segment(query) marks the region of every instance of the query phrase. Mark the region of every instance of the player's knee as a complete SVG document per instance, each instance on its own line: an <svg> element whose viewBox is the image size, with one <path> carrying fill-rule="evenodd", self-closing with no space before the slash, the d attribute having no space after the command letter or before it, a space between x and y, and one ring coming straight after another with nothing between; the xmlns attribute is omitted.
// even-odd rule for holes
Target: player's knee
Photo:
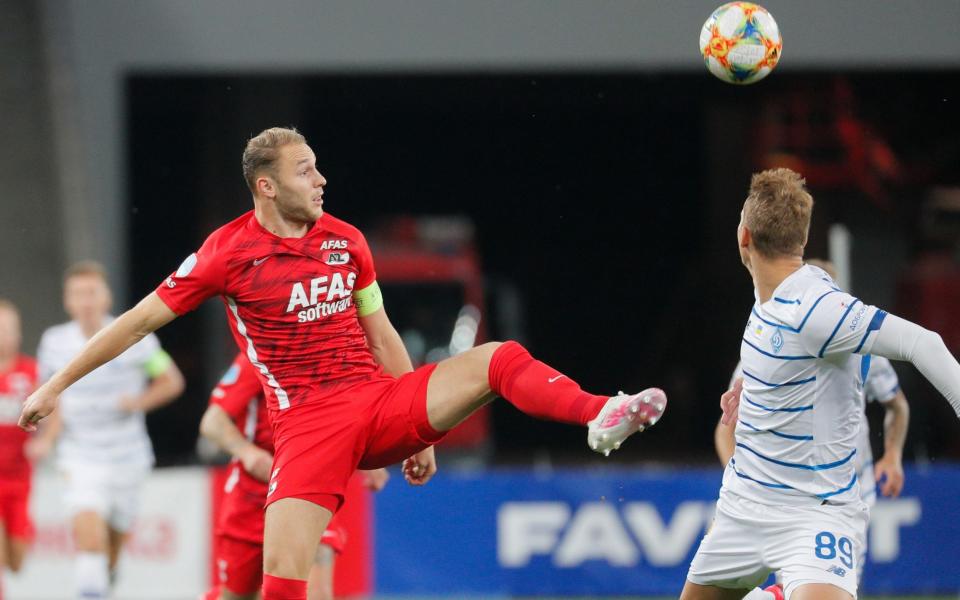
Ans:
<svg viewBox="0 0 960 600"><path fill-rule="evenodd" d="M495 341L491 342L488 342L475 347L473 350L477 356L485 365L489 365L495 353L503 344L502 342Z"/></svg>

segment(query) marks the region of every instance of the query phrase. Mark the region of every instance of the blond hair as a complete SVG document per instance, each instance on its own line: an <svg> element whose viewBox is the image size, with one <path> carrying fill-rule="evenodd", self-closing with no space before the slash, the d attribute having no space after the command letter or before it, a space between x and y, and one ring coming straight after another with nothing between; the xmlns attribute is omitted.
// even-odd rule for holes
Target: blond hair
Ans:
<svg viewBox="0 0 960 600"><path fill-rule="evenodd" d="M280 148L289 144L306 144L305 137L293 127L273 127L264 130L248 140L243 153L242 162L243 175L251 192L256 193L256 178L259 173L265 170L274 173L273 169L278 158Z"/></svg>
<svg viewBox="0 0 960 600"><path fill-rule="evenodd" d="M82 276L99 276L104 282L108 281L107 273L105 267L99 262L92 260L82 260L71 265L64 271L63 280L65 282L73 277Z"/></svg>
<svg viewBox="0 0 960 600"><path fill-rule="evenodd" d="M797 173L785 167L760 172L753 175L748 196L744 206L744 225L749 229L754 246L759 253L767 257L788 256L801 256L807 241L814 200L805 187L805 180Z"/></svg>

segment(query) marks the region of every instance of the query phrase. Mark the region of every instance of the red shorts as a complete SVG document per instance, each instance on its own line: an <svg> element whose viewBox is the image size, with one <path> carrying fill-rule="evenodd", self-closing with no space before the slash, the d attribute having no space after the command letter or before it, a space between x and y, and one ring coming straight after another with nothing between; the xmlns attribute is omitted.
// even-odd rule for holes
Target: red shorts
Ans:
<svg viewBox="0 0 960 600"><path fill-rule="evenodd" d="M435 431L428 422L426 410L427 383L436 365L425 365L398 378L385 377L348 388L331 400L326 400L321 404L296 406L274 414L274 469L267 496L267 504L289 497L311 501L335 513L341 505L348 480L356 469L375 469L394 464L440 441L446 433Z"/></svg>
<svg viewBox="0 0 960 600"><path fill-rule="evenodd" d="M9 537L27 541L32 540L34 531L28 508L29 501L30 485L14 484L4 481L0 481L0 522Z"/></svg>

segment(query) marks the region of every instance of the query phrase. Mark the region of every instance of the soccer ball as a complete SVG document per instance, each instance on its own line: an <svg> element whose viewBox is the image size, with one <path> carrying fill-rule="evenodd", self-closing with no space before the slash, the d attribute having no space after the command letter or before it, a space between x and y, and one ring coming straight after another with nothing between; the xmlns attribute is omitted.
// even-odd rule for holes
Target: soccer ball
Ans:
<svg viewBox="0 0 960 600"><path fill-rule="evenodd" d="M700 50L709 71L718 78L726 82L736 84L751 84L767 76L777 64L782 50L782 40L777 24L769 12L757 4L737 1L725 4L716 9L703 25L699 40Z"/></svg>

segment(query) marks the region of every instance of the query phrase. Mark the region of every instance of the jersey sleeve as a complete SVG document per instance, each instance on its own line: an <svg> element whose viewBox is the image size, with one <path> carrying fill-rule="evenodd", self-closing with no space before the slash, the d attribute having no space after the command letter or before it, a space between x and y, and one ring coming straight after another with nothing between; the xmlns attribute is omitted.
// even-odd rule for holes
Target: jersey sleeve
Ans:
<svg viewBox="0 0 960 600"><path fill-rule="evenodd" d="M212 392L209 400L210 404L218 405L236 421L244 414L248 407L251 399L262 395L262 388L253 366L244 355L238 354L234 361L222 377Z"/></svg>
<svg viewBox="0 0 960 600"><path fill-rule="evenodd" d="M156 292L163 302L178 315L182 315L195 309L207 299L224 293L226 277L226 256L218 241L218 237L216 233L209 237L197 252L190 255L184 260L176 271L168 277L157 287Z"/></svg>
<svg viewBox="0 0 960 600"><path fill-rule="evenodd" d="M807 322L800 328L799 335L800 342L808 353L818 358L855 353L864 355L869 354L878 331L887 313L873 306L866 304L847 293L833 290L826 292L816 300L807 318Z"/></svg>
<svg viewBox="0 0 960 600"><path fill-rule="evenodd" d="M164 373L174 363L169 354L163 349L158 338L155 334L152 333L147 335L144 339L137 343L135 347L138 353L137 359L142 366L144 373L150 378L154 378Z"/></svg>
<svg viewBox="0 0 960 600"><path fill-rule="evenodd" d="M62 366L56 360L56 355L50 329L42 333L37 352L37 383L42 383L47 381Z"/></svg>
<svg viewBox="0 0 960 600"><path fill-rule="evenodd" d="M354 290L363 290L376 282L376 275L372 253L364 236L360 234L357 241L356 260L359 270Z"/></svg>
<svg viewBox="0 0 960 600"><path fill-rule="evenodd" d="M870 369L864 386L867 400L882 403L890 402L896 395L900 388L898 377L889 360L880 356L872 356Z"/></svg>

